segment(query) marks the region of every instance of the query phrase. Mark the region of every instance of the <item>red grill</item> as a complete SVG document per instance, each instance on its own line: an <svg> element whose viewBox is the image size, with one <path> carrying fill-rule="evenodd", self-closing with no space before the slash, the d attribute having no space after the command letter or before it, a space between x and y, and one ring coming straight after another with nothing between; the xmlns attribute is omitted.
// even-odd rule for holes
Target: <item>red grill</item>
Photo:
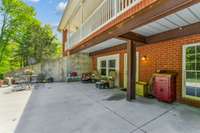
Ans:
<svg viewBox="0 0 200 133"><path fill-rule="evenodd" d="M154 84L153 88L155 97L160 101L168 102L170 103L176 100L176 79L174 74L154 74Z"/></svg>

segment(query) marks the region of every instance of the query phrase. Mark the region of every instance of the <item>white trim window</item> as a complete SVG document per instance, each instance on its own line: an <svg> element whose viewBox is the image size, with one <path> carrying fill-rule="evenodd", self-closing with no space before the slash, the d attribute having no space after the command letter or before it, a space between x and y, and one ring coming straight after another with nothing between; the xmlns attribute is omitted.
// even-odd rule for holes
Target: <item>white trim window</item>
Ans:
<svg viewBox="0 0 200 133"><path fill-rule="evenodd" d="M99 71L102 76L107 76L108 71L107 70L107 62L108 64L107 60L101 60L100 63Z"/></svg>
<svg viewBox="0 0 200 133"><path fill-rule="evenodd" d="M128 80L128 63L127 54L128 53L124 54L124 88L127 88ZM139 52L136 52L136 82L139 81Z"/></svg>
<svg viewBox="0 0 200 133"><path fill-rule="evenodd" d="M105 56L97 58L97 66L98 70L102 76L108 76L111 71L115 71L117 73L116 84L117 85L119 85L119 75L118 77L119 71L119 54L117 54L115 55Z"/></svg>
<svg viewBox="0 0 200 133"><path fill-rule="evenodd" d="M200 43L196 43L198 44L193 44L184 46L183 49L183 97L187 97L188 98L200 100Z"/></svg>

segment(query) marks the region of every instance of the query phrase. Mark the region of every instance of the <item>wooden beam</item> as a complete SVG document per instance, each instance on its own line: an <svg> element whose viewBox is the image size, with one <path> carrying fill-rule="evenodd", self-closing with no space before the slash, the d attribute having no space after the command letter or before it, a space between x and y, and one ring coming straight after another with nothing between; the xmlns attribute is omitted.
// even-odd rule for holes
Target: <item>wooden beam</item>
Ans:
<svg viewBox="0 0 200 133"><path fill-rule="evenodd" d="M128 40L127 49L128 65L128 81L127 96L127 100L130 101L136 98L136 43L134 41L130 40L129 42Z"/></svg>
<svg viewBox="0 0 200 133"><path fill-rule="evenodd" d="M128 32L139 27L157 20L161 18L165 17L178 11L186 8L190 6L200 2L199 0L159 0L157 1L155 0L155 3L148 7L137 13L133 14L127 18L123 20L117 21L118 23L114 25L111 24L115 22L115 20L112 21L90 36L78 44L73 48L70 51L72 54L80 51L86 48L88 48L96 45L102 42L112 38L115 38ZM130 12L129 10L123 14L122 15L129 13Z"/></svg>
<svg viewBox="0 0 200 133"><path fill-rule="evenodd" d="M186 36L197 34L200 34L200 22L193 24L179 28L165 32L151 36L146 38L146 41L149 43L155 43L163 41L167 41L168 40L180 38Z"/></svg>
<svg viewBox="0 0 200 133"><path fill-rule="evenodd" d="M127 43L123 43L125 44L122 44L108 48L96 51L89 54L90 56L94 56L102 54L106 54L107 53L115 51L113 52L115 52L123 50L126 50L127 48Z"/></svg>
<svg viewBox="0 0 200 133"><path fill-rule="evenodd" d="M118 37L126 40L131 40L140 42L145 43L146 43L146 39L145 36L143 36L139 34L132 32L128 32L128 33L121 35Z"/></svg>
<svg viewBox="0 0 200 133"><path fill-rule="evenodd" d="M62 33L62 53L63 57L67 55L65 53L66 51L66 47L65 46L67 45L65 45L68 39L67 36L68 32L67 28L66 30L63 30Z"/></svg>
<svg viewBox="0 0 200 133"><path fill-rule="evenodd" d="M191 6L195 4L200 2L200 0L158 0L160 1L154 4L150 7L149 8L144 10L137 14L136 14L132 17L131 18L133 19L128 20L122 25L123 29L121 32L123 34L128 32L132 30L147 24L155 21L172 14L176 12ZM118 31L118 34L120 29L119 28L116 32Z"/></svg>

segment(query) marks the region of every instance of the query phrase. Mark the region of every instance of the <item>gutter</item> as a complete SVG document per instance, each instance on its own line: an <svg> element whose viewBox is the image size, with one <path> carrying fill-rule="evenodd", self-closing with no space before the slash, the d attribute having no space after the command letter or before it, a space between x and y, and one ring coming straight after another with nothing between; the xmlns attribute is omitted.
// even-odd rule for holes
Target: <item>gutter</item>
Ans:
<svg viewBox="0 0 200 133"><path fill-rule="evenodd" d="M58 26L58 29L56 30L61 31L65 28L65 24L63 24L65 20L66 13L67 13L71 4L73 0L69 0L67 5L64 11L64 13ZM81 2L78 2L80 3L76 5L73 11L69 17L66 21L65 23L68 23L69 20L73 18L71 17L74 17L79 10L81 6ZM63 27L61 26L64 25Z"/></svg>

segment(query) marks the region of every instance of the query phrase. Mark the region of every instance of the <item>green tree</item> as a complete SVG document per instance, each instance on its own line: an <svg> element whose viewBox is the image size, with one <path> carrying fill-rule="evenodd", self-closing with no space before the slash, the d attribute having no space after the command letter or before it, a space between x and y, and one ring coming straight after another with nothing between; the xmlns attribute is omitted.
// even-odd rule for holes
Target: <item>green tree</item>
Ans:
<svg viewBox="0 0 200 133"><path fill-rule="evenodd" d="M20 67L20 64L18 59L14 56L15 52L12 51L16 51L18 47L17 45L19 44L12 42L12 45L8 45L5 50L4 58L1 63L0 66L0 73L3 73L1 72L5 73L16 69Z"/></svg>
<svg viewBox="0 0 200 133"><path fill-rule="evenodd" d="M1 74L3 71L4 73L19 67L19 64L17 59L15 59L14 53L17 48L17 46L19 46L17 42L16 44L16 40L18 40L21 38L25 28L32 23L33 20L37 20L33 17L35 17L35 13L32 7L27 6L25 3L20 0L2 0L0 6L0 19L1 17L2 21L0 21L0 70Z"/></svg>
<svg viewBox="0 0 200 133"><path fill-rule="evenodd" d="M35 13L32 7L27 6L25 3L20 0L2 0L2 2L0 8L0 14L2 18L2 23L0 24L1 28L0 35L0 63L2 62L6 47L10 44L9 42L13 40L19 39L21 34L23 34L25 28L32 23L33 20L35 20L34 17L35 17Z"/></svg>
<svg viewBox="0 0 200 133"><path fill-rule="evenodd" d="M56 38L53 34L51 27L48 25L41 26L37 25L39 26L30 27L33 28L29 31L31 31L31 38L29 40L29 45L31 45L30 50L29 49L32 58L34 58L37 62L41 62L47 59L49 59L55 57L57 50L56 50L58 43L56 42Z"/></svg>
<svg viewBox="0 0 200 133"><path fill-rule="evenodd" d="M26 66L29 65L30 61L30 60L34 60L34 63L38 63L43 61L47 59L50 59L58 57L61 54L59 50L60 43L58 42L56 38L53 34L51 27L48 25L41 26L40 24L32 24L26 31L21 42L19 47L16 53L17 53L16 56L17 57L19 58L22 66Z"/></svg>
<svg viewBox="0 0 200 133"><path fill-rule="evenodd" d="M30 61L34 61L34 63L38 63L44 60L59 57L61 54L61 46L59 42L53 34L51 27L47 25L42 26L39 20L36 19L34 9L26 4L21 0L2 0L0 6L0 20L2 17L2 21L0 21L0 72L6 72L11 71L17 68L26 66L30 64Z"/></svg>

